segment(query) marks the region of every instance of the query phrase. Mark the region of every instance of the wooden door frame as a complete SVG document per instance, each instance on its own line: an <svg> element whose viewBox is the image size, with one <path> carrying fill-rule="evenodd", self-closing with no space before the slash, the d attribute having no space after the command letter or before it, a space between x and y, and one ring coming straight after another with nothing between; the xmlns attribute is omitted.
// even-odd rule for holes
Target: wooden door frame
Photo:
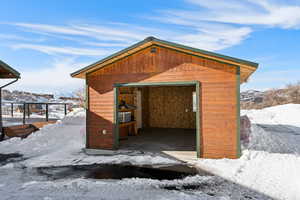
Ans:
<svg viewBox="0 0 300 200"><path fill-rule="evenodd" d="M113 92L114 90L114 128L113 132L114 140L114 148L118 149L119 145L119 121L117 115L118 117L118 109L117 105L119 104L118 100L119 90L120 87L137 87L158 86L195 86L196 90L196 102L198 106L197 105L196 114L196 146L197 156L199 159L200 155L200 145L201 133L200 116L201 100L200 96L201 92L201 83L198 81L184 81L182 82L144 82L120 83L116 83L115 82Z"/></svg>

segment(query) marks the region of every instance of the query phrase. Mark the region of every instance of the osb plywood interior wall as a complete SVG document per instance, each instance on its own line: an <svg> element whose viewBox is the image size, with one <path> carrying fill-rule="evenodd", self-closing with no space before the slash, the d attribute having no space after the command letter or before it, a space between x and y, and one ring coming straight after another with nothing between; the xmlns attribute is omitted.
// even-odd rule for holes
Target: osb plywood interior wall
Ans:
<svg viewBox="0 0 300 200"><path fill-rule="evenodd" d="M142 88L142 101L143 123L143 127L169 128L183 128L192 129L196 128L196 114L193 110L192 103L192 95L196 88L192 86L167 86L165 87L152 87Z"/></svg>

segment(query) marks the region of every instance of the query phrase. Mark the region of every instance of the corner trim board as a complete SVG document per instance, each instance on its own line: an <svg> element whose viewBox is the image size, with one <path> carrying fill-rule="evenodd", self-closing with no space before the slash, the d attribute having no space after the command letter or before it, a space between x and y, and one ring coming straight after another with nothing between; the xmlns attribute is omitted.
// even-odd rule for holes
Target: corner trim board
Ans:
<svg viewBox="0 0 300 200"><path fill-rule="evenodd" d="M85 75L85 103L84 101L85 105L86 119L86 148L89 148L88 130L88 125L89 117L88 119L89 113L89 89L87 75Z"/></svg>
<svg viewBox="0 0 300 200"><path fill-rule="evenodd" d="M237 126L237 144L237 157L238 159L241 155L241 151L240 132L240 67L237 67L236 78L236 103L237 107L236 108Z"/></svg>
<svg viewBox="0 0 300 200"><path fill-rule="evenodd" d="M114 127L113 131L114 139L114 147L116 150L119 146L119 124L118 115L119 111L118 113L118 109L117 107L119 103L118 103L119 87L114 87L114 116Z"/></svg>
<svg viewBox="0 0 300 200"><path fill-rule="evenodd" d="M202 83L198 82L196 84L196 102L197 106L196 115L196 146L197 158L200 158L200 152L201 136L201 132L200 115L201 111L200 108L201 104L200 97L201 91L200 93L201 88L201 84Z"/></svg>

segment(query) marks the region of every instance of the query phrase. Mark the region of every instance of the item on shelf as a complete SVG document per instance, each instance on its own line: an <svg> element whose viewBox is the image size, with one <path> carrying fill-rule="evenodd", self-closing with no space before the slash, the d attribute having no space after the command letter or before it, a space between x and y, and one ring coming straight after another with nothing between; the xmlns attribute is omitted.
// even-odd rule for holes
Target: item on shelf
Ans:
<svg viewBox="0 0 300 200"><path fill-rule="evenodd" d="M120 123L124 123L129 122L132 120L131 113L132 112L120 112L118 113L119 121Z"/></svg>
<svg viewBox="0 0 300 200"><path fill-rule="evenodd" d="M119 105L119 109L128 109L128 107L125 101L123 100L121 100Z"/></svg>
<svg viewBox="0 0 300 200"><path fill-rule="evenodd" d="M135 105L127 104L127 108L131 110L135 110L137 107Z"/></svg>
<svg viewBox="0 0 300 200"><path fill-rule="evenodd" d="M136 109L136 106L129 104L128 104L123 100L121 100L119 105L119 109L128 109L132 110Z"/></svg>

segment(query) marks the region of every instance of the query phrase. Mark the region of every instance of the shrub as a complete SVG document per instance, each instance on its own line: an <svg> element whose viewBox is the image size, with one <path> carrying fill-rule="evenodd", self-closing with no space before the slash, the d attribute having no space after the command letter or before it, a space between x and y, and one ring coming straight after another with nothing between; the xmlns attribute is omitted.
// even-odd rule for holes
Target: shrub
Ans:
<svg viewBox="0 0 300 200"><path fill-rule="evenodd" d="M296 104L300 104L300 81L294 84L290 84L286 85L283 89L272 89L268 90L263 93L263 100L261 103L253 102L241 102L241 109L261 109L267 107L292 103Z"/></svg>

